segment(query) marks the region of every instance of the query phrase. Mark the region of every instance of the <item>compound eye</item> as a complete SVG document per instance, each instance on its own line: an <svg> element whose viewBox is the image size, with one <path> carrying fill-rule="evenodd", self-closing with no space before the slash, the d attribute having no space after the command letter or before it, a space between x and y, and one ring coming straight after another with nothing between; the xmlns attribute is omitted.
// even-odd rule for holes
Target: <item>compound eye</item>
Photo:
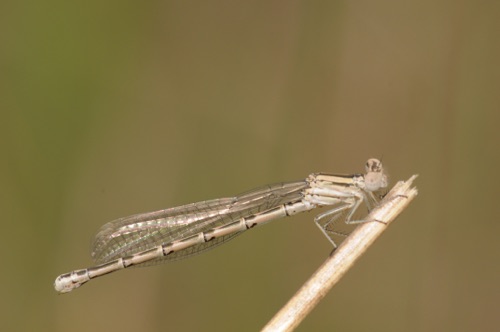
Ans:
<svg viewBox="0 0 500 332"><path fill-rule="evenodd" d="M367 173L372 172L382 172L382 163L377 159L373 158L368 160L365 167L366 167L366 171Z"/></svg>

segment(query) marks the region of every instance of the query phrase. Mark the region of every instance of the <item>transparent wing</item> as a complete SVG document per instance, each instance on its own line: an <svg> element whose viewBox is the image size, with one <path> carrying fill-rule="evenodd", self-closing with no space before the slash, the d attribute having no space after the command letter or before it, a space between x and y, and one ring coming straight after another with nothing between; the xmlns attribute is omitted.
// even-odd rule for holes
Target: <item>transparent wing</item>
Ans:
<svg viewBox="0 0 500 332"><path fill-rule="evenodd" d="M191 236L238 220L268 210L286 203L297 201L302 198L302 191L308 184L304 181L282 183L259 188L242 194L235 197L218 199L194 203L178 207L130 216L107 223L100 230L95 238L91 257L99 264L121 257L130 255L164 244ZM225 242L238 234L236 233L194 246L186 250L177 252L144 265L154 264L162 261L183 258L199 253Z"/></svg>

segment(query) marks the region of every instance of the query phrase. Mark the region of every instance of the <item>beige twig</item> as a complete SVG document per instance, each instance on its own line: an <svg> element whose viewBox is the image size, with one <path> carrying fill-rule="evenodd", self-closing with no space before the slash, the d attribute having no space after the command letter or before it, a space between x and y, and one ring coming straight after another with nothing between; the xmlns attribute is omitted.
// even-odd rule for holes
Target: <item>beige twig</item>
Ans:
<svg viewBox="0 0 500 332"><path fill-rule="evenodd" d="M376 208L371 211L366 220L374 220L361 225L345 240L291 299L268 323L263 329L262 332L291 331L297 327L327 293L335 285L354 263L382 233L387 227L407 206L417 194L417 189L411 186L417 175L413 175L407 182L401 181L397 183Z"/></svg>

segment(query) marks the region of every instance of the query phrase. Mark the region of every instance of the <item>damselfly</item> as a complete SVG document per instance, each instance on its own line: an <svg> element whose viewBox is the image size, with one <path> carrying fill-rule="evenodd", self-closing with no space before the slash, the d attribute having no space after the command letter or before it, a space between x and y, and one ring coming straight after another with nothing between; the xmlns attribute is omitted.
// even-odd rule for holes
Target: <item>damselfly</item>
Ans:
<svg viewBox="0 0 500 332"><path fill-rule="evenodd" d="M311 210L319 207L330 206L334 208L315 216L315 223L332 244L336 247L333 235L338 234L334 229L333 224L341 219L348 224L362 223L367 220L353 218L355 212L364 201L369 211L381 200L381 190L387 187L387 177L379 160L370 158L366 164L366 174L336 175L321 173L315 173L300 181L270 185L250 191L234 197L205 201L153 212L139 214L119 219L105 224L96 235L92 253L96 266L67 273L56 278L54 286L57 291L63 293L69 292L94 278L131 266L145 266L187 257L203 252L227 241L246 230L258 225L280 218Z"/></svg>

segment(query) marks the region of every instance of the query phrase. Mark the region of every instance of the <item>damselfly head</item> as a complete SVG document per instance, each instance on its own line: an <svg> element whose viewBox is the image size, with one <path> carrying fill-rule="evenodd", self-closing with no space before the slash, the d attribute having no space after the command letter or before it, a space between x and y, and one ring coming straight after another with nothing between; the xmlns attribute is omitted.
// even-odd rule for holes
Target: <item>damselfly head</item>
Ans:
<svg viewBox="0 0 500 332"><path fill-rule="evenodd" d="M378 159L372 158L367 161L365 166L366 172L364 179L365 179L365 189L368 191L377 191L381 189L386 188L388 184L387 176L384 172L382 164Z"/></svg>

